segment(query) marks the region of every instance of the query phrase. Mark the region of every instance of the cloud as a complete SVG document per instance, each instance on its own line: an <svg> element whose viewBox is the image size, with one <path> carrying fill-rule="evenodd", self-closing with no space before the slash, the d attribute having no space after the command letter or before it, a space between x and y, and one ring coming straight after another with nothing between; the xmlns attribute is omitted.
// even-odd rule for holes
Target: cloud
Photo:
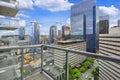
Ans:
<svg viewBox="0 0 120 80"><path fill-rule="evenodd" d="M70 18L68 18L66 22L67 25L70 26Z"/></svg>
<svg viewBox="0 0 120 80"><path fill-rule="evenodd" d="M46 9L53 12L54 11L62 11L70 9L70 6L74 4L73 3L69 3L68 0L36 0L34 1L35 5L36 6L37 6L41 8Z"/></svg>
<svg viewBox="0 0 120 80"><path fill-rule="evenodd" d="M22 27L26 27L26 21L24 20L19 20L19 26Z"/></svg>
<svg viewBox="0 0 120 80"><path fill-rule="evenodd" d="M101 6L99 8L99 14L100 16L109 15L110 19L110 27L117 26L117 20L119 20L120 18L120 9L117 8L113 5L109 6L111 7Z"/></svg>
<svg viewBox="0 0 120 80"><path fill-rule="evenodd" d="M100 6L99 9L101 14L105 14L111 16L115 16L119 14L120 10L113 5L109 7L104 6Z"/></svg>
<svg viewBox="0 0 120 80"><path fill-rule="evenodd" d="M12 21L10 21L10 24L20 27L26 27L26 21L22 19L18 18L20 17L14 17L16 18L12 18L11 17Z"/></svg>
<svg viewBox="0 0 120 80"><path fill-rule="evenodd" d="M41 26L40 29L40 34L44 34L48 35L49 33L49 27L43 26Z"/></svg>
<svg viewBox="0 0 120 80"><path fill-rule="evenodd" d="M22 13L19 13L15 16L18 17L29 18L31 17Z"/></svg>
<svg viewBox="0 0 120 80"><path fill-rule="evenodd" d="M25 9L29 10L34 8L33 7L34 4L32 0L17 0L19 4L18 7L20 9L27 10Z"/></svg>
<svg viewBox="0 0 120 80"><path fill-rule="evenodd" d="M5 18L5 16L0 15L0 18Z"/></svg>

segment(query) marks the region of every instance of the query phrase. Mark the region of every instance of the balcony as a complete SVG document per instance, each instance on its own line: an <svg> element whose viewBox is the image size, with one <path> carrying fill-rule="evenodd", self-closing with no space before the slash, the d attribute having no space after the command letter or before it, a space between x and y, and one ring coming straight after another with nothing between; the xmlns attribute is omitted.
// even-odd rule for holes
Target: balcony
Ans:
<svg viewBox="0 0 120 80"><path fill-rule="evenodd" d="M73 80L75 79L80 80L87 80L94 77L96 77L91 74L92 71L96 69L96 67L99 67L100 71L99 73L101 72L105 72L110 69L111 73L105 74L99 74L98 77L103 78L101 79L105 80L109 79L105 76L108 76L112 78L109 74L114 76L113 78L116 80L118 80L119 74L120 73L118 69L120 69L120 58L116 57L107 56L103 55L86 52L82 51L78 51L70 49L64 48L54 47L46 45L30 45L28 46L18 46L0 47L0 53L1 51L0 58L0 79L3 80L52 80L70 80L71 75L70 71L72 70L74 74L77 73L75 72L79 70L81 71L79 77L75 77L75 74ZM82 72L80 68L83 67L83 66L87 68L83 71ZM89 59L91 63L91 59L92 59L92 64L87 61L89 61ZM69 55L74 54L74 57L73 57ZM72 66L73 63L77 63L77 64ZM108 65L112 64L112 66L111 67ZM60 53L62 54L57 54ZM85 64L87 63L87 65ZM74 58L75 57L77 58ZM75 59L72 59L73 58ZM89 65L90 64L92 65ZM115 66L116 65L118 66Z"/></svg>
<svg viewBox="0 0 120 80"><path fill-rule="evenodd" d="M0 18L0 30L15 30L19 28L19 20L15 19L2 18Z"/></svg>
<svg viewBox="0 0 120 80"><path fill-rule="evenodd" d="M7 16L9 16L14 17L18 11L17 5L18 7L18 2L15 0L0 0L0 15Z"/></svg>

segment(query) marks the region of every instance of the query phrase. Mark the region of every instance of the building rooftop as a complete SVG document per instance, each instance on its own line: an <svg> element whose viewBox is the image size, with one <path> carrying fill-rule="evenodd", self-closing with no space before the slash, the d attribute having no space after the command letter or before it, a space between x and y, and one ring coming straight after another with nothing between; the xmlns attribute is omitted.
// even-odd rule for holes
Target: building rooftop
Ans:
<svg viewBox="0 0 120 80"><path fill-rule="evenodd" d="M63 44L73 43L80 42L85 42L82 40L68 40L64 41L58 41L58 43Z"/></svg>

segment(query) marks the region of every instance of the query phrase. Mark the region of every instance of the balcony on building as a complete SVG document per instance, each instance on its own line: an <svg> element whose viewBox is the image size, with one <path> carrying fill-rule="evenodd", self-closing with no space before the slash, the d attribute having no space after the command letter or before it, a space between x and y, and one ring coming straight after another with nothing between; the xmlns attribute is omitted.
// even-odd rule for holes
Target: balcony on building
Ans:
<svg viewBox="0 0 120 80"><path fill-rule="evenodd" d="M18 7L19 4L18 3L16 0L0 0L0 15L8 16L15 17L15 16L19 10Z"/></svg>
<svg viewBox="0 0 120 80"><path fill-rule="evenodd" d="M0 18L0 30L15 30L19 28L19 20L15 19L4 18Z"/></svg>

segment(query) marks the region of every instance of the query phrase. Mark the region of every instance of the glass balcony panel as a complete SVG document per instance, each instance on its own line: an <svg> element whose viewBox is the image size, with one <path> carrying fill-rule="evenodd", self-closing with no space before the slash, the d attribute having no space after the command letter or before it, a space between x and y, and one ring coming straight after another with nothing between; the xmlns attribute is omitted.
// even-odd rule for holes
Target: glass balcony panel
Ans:
<svg viewBox="0 0 120 80"><path fill-rule="evenodd" d="M20 68L21 59L21 55L16 54L15 50L2 50L4 51L0 51L0 79L3 80L17 80L15 79L19 80L21 75Z"/></svg>
<svg viewBox="0 0 120 80"><path fill-rule="evenodd" d="M14 30L18 28L19 28L19 20L13 19L1 18L0 19L0 30Z"/></svg>
<svg viewBox="0 0 120 80"><path fill-rule="evenodd" d="M119 73L120 65L119 58L117 57L104 56L97 54L84 52L80 52L72 50L66 49L57 48L46 46L42 46L42 50L41 51L41 47L34 48L36 47L31 48L23 48L23 50L19 49L14 49L13 47L10 51L9 47L7 52L3 51L1 51L0 58L0 79L4 80L8 80L21 79L21 72L19 71L23 70L23 74L24 79L27 80L50 80L50 78L57 80L87 80L91 78L91 79L98 80L98 78L104 80L119 80L119 76L120 72ZM21 53L23 53L23 57L22 59ZM22 60L23 62L23 69L22 68ZM43 64L43 66L42 66L41 65L41 61ZM42 73L40 72L44 73L46 74L41 74ZM41 53L42 51L42 55L41 57ZM42 68L42 72L41 70L41 66Z"/></svg>
<svg viewBox="0 0 120 80"><path fill-rule="evenodd" d="M44 71L50 76L54 79L57 80L61 80L59 79L63 80L67 80L65 78L66 62L66 52L64 51L55 49L49 48L44 47L43 54L43 71Z"/></svg>
<svg viewBox="0 0 120 80"><path fill-rule="evenodd" d="M28 78L34 74L42 72L41 71L41 53L40 49L42 48L24 48L23 51L23 70L24 78L27 80L28 80ZM32 80L32 79L31 78L31 80Z"/></svg>

